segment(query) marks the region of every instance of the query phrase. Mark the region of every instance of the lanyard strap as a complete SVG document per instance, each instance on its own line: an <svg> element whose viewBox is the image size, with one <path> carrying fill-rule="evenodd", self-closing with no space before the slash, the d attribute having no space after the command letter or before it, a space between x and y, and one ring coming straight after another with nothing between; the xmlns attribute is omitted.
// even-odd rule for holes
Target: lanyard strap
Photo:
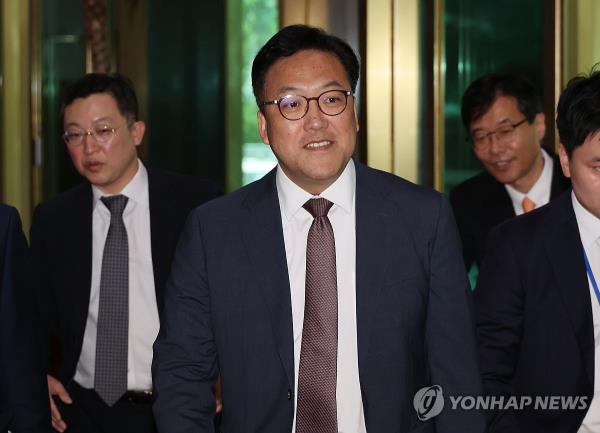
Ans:
<svg viewBox="0 0 600 433"><path fill-rule="evenodd" d="M600 292L595 278L590 265L587 255L585 251L585 248L583 248L584 260L585 260L586 270L591 282L597 299L600 304Z"/></svg>

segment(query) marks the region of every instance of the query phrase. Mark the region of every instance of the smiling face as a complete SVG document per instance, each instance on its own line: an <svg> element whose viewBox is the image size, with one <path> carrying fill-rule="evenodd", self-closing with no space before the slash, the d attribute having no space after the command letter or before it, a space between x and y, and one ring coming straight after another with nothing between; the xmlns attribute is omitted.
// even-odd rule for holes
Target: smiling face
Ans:
<svg viewBox="0 0 600 433"><path fill-rule="evenodd" d="M129 125L127 118L120 113L116 101L112 95L105 93L97 93L84 98L77 98L64 109L64 130L69 133L79 133L91 130L99 130L104 127L116 129L111 139L104 143L98 143L91 135L84 135L83 142L78 145L67 145L73 163L78 172L92 184L96 186L106 193L119 193L134 176L138 167L136 147L141 143L145 128L144 123L139 121Z"/></svg>
<svg viewBox="0 0 600 433"><path fill-rule="evenodd" d="M545 133L545 119L543 113L538 113L533 123L525 122L514 130L514 138L509 142L504 144L499 142L495 134L486 139L490 141L487 146L481 149L475 148L475 154L489 173L501 183L510 185L521 192L526 193L531 189L541 174L543 167L543 158L540 148L540 143ZM471 137L478 132L490 132L507 125L518 123L526 117L518 110L517 100L512 96L499 95L485 114L471 123L470 128Z"/></svg>
<svg viewBox="0 0 600 433"><path fill-rule="evenodd" d="M334 182L344 170L354 151L358 126L353 97L349 96L346 109L339 115L329 116L321 112L314 100L310 101L307 114L301 119L292 121L283 117L276 105L265 106L258 114L259 132L264 143L270 145L282 169L291 180L306 191L313 194L319 194ZM332 54L323 51L303 50L291 56L280 59L269 69L265 77L263 100L273 100L292 94L315 98L327 90L350 90L351 87L342 63Z"/></svg>
<svg viewBox="0 0 600 433"><path fill-rule="evenodd" d="M573 190L577 198L581 205L598 218L600 218L600 130L588 136L581 146L576 147L569 158L562 144L559 147L559 153L561 165L564 174L571 179Z"/></svg>

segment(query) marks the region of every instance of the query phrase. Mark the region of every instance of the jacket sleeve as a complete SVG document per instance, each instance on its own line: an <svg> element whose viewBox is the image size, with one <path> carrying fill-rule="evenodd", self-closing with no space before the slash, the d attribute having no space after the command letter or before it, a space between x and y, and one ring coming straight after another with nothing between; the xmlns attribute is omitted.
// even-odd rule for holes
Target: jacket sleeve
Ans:
<svg viewBox="0 0 600 433"><path fill-rule="evenodd" d="M512 249L509 236L502 232L502 225L492 231L489 237L486 252L475 293L476 320L479 355L484 391L486 395L515 395L512 382L518 359L522 337L524 317L524 292L515 253ZM490 431L496 432L507 431L519 433L520 429L514 413L496 411L489 414Z"/></svg>
<svg viewBox="0 0 600 433"><path fill-rule="evenodd" d="M469 217L469 209L466 208L464 201L456 191L457 190L451 190L449 197L454 214L462 248L462 253L465 266L468 272L475 261L476 254L475 249L476 242L472 234Z"/></svg>
<svg viewBox="0 0 600 433"><path fill-rule="evenodd" d="M459 433L464 432L483 433L485 429L485 419L482 413L476 410L463 410L459 407L454 407L450 396L477 396L481 394L481 381L477 359L471 293L460 252L460 244L452 212L445 197L440 197L440 205L434 232L428 248L430 270L429 271L430 284L426 328L426 342L432 383L442 387L445 398L445 408L435 419L437 433Z"/></svg>
<svg viewBox="0 0 600 433"><path fill-rule="evenodd" d="M194 211L190 216L179 241L165 295L165 303L160 332L154 346L153 377L156 399L153 408L158 431L162 433L182 433L187 432L210 433L214 431L215 400L213 389L217 376L216 349L211 322L211 303L208 279L205 263L205 255L198 212Z"/></svg>
<svg viewBox="0 0 600 433"><path fill-rule="evenodd" d="M9 428L14 433L49 433L51 429L46 379L42 371L39 347L36 331L36 306L29 277L27 244L21 228L21 224L17 211L11 208L7 232L0 235L4 237L3 245L5 258L1 274L1 312L2 322L1 331L3 361L7 363L1 372L5 377L7 399L13 411L13 417Z"/></svg>
<svg viewBox="0 0 600 433"><path fill-rule="evenodd" d="M31 250L30 248L31 266L31 274L34 298L37 304L37 312L39 316L37 321L41 352L42 368L45 374L52 373L52 365L50 343L52 337L58 335L56 319L57 315L55 301L49 267L49 254L46 243L46 235L47 231L44 226L47 217L39 206L34 211L30 232Z"/></svg>

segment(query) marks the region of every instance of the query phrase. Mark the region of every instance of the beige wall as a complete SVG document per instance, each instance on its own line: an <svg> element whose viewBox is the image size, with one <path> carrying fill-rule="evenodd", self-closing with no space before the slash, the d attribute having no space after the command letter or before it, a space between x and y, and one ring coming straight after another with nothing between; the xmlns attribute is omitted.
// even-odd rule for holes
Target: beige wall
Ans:
<svg viewBox="0 0 600 433"><path fill-rule="evenodd" d="M30 83L30 1L22 1L2 0L1 5L2 21L0 27L1 31L2 51L2 121L2 150L0 175L2 179L2 201L19 208L25 228L29 226L32 202L31 118L30 113L31 100Z"/></svg>
<svg viewBox="0 0 600 433"><path fill-rule="evenodd" d="M567 83L569 79L578 74L584 73L588 73L593 65L600 62L600 28L598 25L600 22L600 1L596 0L563 0L563 66L562 70L563 76L562 82L563 86Z"/></svg>
<svg viewBox="0 0 600 433"><path fill-rule="evenodd" d="M306 24L328 30L329 16L329 0L280 0L279 4L280 16L280 27L284 27L293 24Z"/></svg>
<svg viewBox="0 0 600 433"><path fill-rule="evenodd" d="M367 0L367 55L366 59L367 95L367 161L370 166L392 172L412 181L418 181L419 115L419 91L420 87L419 54L419 31L418 0Z"/></svg>

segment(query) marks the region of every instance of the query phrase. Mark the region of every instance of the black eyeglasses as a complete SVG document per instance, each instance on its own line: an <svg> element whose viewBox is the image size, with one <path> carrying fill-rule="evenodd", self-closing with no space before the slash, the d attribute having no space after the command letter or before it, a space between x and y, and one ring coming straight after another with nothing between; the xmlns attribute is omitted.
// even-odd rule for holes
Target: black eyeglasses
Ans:
<svg viewBox="0 0 600 433"><path fill-rule="evenodd" d="M300 95L287 95L277 99L263 102L259 105L262 107L269 105L277 105L282 116L289 120L298 120L304 117L308 111L310 101L315 100L321 112L329 116L335 116L341 114L345 109L347 105L347 100L348 96L354 96L353 91L339 90L329 90L316 97L312 97L308 98Z"/></svg>
<svg viewBox="0 0 600 433"><path fill-rule="evenodd" d="M477 131L470 137L476 150L484 150L488 148L491 140L487 139L495 135L499 143L504 144L510 144L514 140L516 128L523 124L528 120L525 118L519 122L503 125L494 130L489 132L483 131Z"/></svg>

